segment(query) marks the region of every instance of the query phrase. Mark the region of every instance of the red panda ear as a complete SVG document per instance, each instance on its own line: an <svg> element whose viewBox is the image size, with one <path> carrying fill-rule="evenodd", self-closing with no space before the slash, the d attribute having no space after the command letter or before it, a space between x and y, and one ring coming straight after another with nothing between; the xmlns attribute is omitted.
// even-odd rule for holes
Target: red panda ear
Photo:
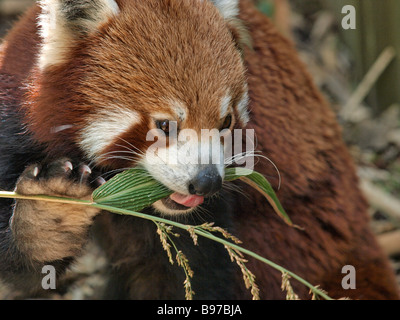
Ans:
<svg viewBox="0 0 400 320"><path fill-rule="evenodd" d="M249 34L242 21L238 19L239 11L239 0L210 0L219 10L221 14L227 22L230 31L234 39L238 49L242 52L246 46L251 48L252 44L250 43L252 42Z"/></svg>
<svg viewBox="0 0 400 320"><path fill-rule="evenodd" d="M244 24L242 20L241 20L237 18L233 19L229 19L228 22L228 27L231 33L236 44L237 49L243 54L245 47L252 49L252 40L250 34Z"/></svg>
<svg viewBox="0 0 400 320"><path fill-rule="evenodd" d="M39 21L40 30L43 41L42 49L40 57L39 66L42 70L51 65L56 65L62 63L65 55L75 39L94 31L111 17L119 13L119 8L115 0L41 0L39 3L42 9Z"/></svg>
<svg viewBox="0 0 400 320"><path fill-rule="evenodd" d="M228 20L237 18L237 17L239 13L239 0L211 0L211 1L219 10L224 18Z"/></svg>

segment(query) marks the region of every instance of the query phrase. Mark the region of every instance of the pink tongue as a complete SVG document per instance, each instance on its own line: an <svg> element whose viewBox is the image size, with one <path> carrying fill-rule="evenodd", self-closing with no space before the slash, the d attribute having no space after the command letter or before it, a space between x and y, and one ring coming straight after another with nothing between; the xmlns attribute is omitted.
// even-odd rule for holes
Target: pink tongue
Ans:
<svg viewBox="0 0 400 320"><path fill-rule="evenodd" d="M174 192L170 197L173 201L177 202L177 203L187 207L195 207L203 203L204 202L204 198L203 196L193 195L185 195Z"/></svg>

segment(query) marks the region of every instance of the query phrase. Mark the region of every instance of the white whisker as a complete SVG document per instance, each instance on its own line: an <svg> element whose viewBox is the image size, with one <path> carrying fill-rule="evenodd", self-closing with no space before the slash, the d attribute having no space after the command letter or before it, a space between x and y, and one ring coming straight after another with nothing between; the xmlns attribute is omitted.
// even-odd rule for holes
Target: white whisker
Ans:
<svg viewBox="0 0 400 320"><path fill-rule="evenodd" d="M248 157L252 157L264 159L271 163L276 171L278 175L278 181L279 179L278 186L278 190L280 190L281 186L281 175L279 169L271 159L261 154L260 155L261 151L257 151L253 150L254 151L248 151L240 153L235 155L230 158L225 159L225 166L228 166L234 163L244 159Z"/></svg>
<svg viewBox="0 0 400 320"><path fill-rule="evenodd" d="M129 142L121 137L118 138L130 146L131 148L135 150L135 149L140 153L144 155L144 152Z"/></svg>
<svg viewBox="0 0 400 320"><path fill-rule="evenodd" d="M238 185L231 182L225 182L222 187L223 189L224 190L230 193L237 193L241 195L251 201L251 200L247 192L244 191L243 188Z"/></svg>

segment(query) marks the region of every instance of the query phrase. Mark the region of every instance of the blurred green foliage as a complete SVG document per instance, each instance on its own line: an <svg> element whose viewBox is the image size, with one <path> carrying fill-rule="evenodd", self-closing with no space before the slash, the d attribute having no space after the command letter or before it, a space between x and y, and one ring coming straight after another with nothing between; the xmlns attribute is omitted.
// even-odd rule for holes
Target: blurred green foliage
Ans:
<svg viewBox="0 0 400 320"><path fill-rule="evenodd" d="M272 17L274 14L274 5L272 1L273 0L258 0L256 3L259 10L266 15L270 17Z"/></svg>

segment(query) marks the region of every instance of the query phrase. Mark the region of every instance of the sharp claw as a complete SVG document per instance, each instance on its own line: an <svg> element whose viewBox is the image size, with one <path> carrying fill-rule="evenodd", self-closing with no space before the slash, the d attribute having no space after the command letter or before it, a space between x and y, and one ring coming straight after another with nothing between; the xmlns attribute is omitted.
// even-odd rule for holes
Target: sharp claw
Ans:
<svg viewBox="0 0 400 320"><path fill-rule="evenodd" d="M66 161L64 165L64 169L67 173L68 172L73 170L73 166L71 162L70 161Z"/></svg>
<svg viewBox="0 0 400 320"><path fill-rule="evenodd" d="M37 177L39 173L39 169L40 168L36 167L34 168L32 173L33 177Z"/></svg>
<svg viewBox="0 0 400 320"><path fill-rule="evenodd" d="M92 172L90 168L86 165L83 165L80 170L82 175L85 176L87 176L91 174Z"/></svg>
<svg viewBox="0 0 400 320"><path fill-rule="evenodd" d="M97 183L101 186L105 184L106 182L106 180L104 178L100 177L97 178Z"/></svg>

